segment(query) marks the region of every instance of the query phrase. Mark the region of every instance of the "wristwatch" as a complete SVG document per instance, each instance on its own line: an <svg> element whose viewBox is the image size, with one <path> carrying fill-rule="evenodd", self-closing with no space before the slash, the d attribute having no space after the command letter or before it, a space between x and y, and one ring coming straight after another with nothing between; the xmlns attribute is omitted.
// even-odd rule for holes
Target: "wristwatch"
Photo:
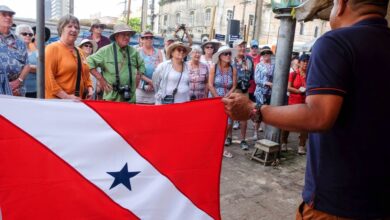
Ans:
<svg viewBox="0 0 390 220"><path fill-rule="evenodd" d="M262 121L262 117L261 108L263 105L264 104L259 104L257 103L251 113L251 117L252 121L256 122L257 123L261 122Z"/></svg>

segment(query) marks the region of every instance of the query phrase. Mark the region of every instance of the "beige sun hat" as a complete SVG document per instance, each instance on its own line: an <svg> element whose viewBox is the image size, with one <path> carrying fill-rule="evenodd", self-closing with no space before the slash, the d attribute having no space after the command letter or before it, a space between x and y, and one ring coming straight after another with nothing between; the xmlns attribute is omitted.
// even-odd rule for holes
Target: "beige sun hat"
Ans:
<svg viewBox="0 0 390 220"><path fill-rule="evenodd" d="M245 40L241 39L238 39L234 41L233 44L233 48L237 47L239 45L244 44L245 48L247 43Z"/></svg>
<svg viewBox="0 0 390 220"><path fill-rule="evenodd" d="M127 32L131 33L131 36L135 34L137 32L133 30L129 27L129 26L123 23L119 23L121 24L116 24L113 29L114 32L111 34L109 38L113 41L115 40L115 35L119 33L123 33Z"/></svg>
<svg viewBox="0 0 390 220"><path fill-rule="evenodd" d="M83 41L82 39L78 45L78 46L80 49L82 45L86 43L91 43L93 47L93 52L91 53L95 53L97 50L98 46L96 42L96 41L88 39L83 39Z"/></svg>
<svg viewBox="0 0 390 220"><path fill-rule="evenodd" d="M220 43L217 39L212 39L212 40L204 42L205 43L202 43L201 47L204 53L204 47L208 44L212 44L214 48L214 52L218 50L221 45L221 41Z"/></svg>
<svg viewBox="0 0 390 220"><path fill-rule="evenodd" d="M237 50L229 47L230 46L224 46L220 47L216 53L212 56L212 60L215 64L219 62L219 56L223 53L227 52L231 52L232 54L231 58L233 59L237 54Z"/></svg>
<svg viewBox="0 0 390 220"><path fill-rule="evenodd" d="M105 29L106 27L106 25L102 23L99 19L93 19L91 22L90 30L88 31L92 32L92 28L96 25L103 25Z"/></svg>
<svg viewBox="0 0 390 220"><path fill-rule="evenodd" d="M191 51L192 50L191 47L186 46L184 43L180 42L175 42L168 46L166 53L166 55L170 60L171 58L171 54L177 47L181 47L185 49L186 51L185 56L187 56Z"/></svg>

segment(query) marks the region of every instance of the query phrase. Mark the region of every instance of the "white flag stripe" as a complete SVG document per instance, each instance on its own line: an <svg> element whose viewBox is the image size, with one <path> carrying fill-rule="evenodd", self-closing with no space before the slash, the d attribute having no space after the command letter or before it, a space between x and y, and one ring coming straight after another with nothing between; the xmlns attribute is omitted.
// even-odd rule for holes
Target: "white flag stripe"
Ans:
<svg viewBox="0 0 390 220"><path fill-rule="evenodd" d="M9 98L5 96L0 96L0 114L34 137L62 158L79 172L87 179L98 187L121 206L129 210L141 219L212 219L208 214L198 208L170 182L170 180L157 171L149 162L142 157L94 111L81 102L74 102L54 100L48 101ZM132 192L121 184L109 190L115 178L105 172L117 172L121 170L127 162L129 172L141 172L130 180Z"/></svg>

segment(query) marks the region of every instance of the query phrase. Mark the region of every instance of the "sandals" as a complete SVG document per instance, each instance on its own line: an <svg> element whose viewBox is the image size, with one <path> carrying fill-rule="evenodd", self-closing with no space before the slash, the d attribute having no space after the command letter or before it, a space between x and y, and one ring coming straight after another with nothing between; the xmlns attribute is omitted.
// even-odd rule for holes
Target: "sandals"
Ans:
<svg viewBox="0 0 390 220"><path fill-rule="evenodd" d="M224 150L223 155L224 157L228 158L232 158L233 157L232 153L231 153L228 151Z"/></svg>

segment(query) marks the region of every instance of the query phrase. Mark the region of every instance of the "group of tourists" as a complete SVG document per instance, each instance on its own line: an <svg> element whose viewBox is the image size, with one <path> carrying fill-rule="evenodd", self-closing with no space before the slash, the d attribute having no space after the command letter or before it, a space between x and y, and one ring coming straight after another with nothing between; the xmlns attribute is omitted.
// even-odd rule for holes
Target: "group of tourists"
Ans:
<svg viewBox="0 0 390 220"><path fill-rule="evenodd" d="M65 15L59 19L57 26L59 41L46 45L45 52L45 99L93 99L154 105L179 103L214 97L226 97L233 93L243 93L257 103L269 104L271 94L273 75L273 65L270 60L273 52L269 47L259 48L259 43L255 40L250 41L250 53L246 52L247 42L241 39L233 41L233 49L214 39L204 42L200 45L191 45L192 41L185 29L183 30L188 39L189 44L182 43L177 37L178 27L173 36L166 36L164 49L153 48L154 33L150 31L145 31L140 34L139 45L135 47L129 45L130 39L136 32L125 24L118 24L114 26L112 34L108 37L101 35L106 26L98 20L92 20L90 31L91 35L77 43L80 29L79 19L72 15ZM1 61L10 65L2 65L0 77L0 94L23 96L37 98L36 67L38 59L35 37L35 28L22 24L17 26L15 32L10 30L15 12L6 6L0 6L0 13L1 48L0 55L11 54ZM290 78L289 89L292 101L288 104L304 102L305 72L306 67L302 68L293 67L293 72ZM241 129L240 146L244 151L249 149L246 136L247 128L247 121L236 122ZM232 145L232 138L233 120L229 119L225 146ZM253 140L257 139L257 132L260 128L260 123L256 123ZM283 132L283 150L287 142L288 132ZM301 144L303 147L307 135L301 134ZM46 28L46 41L50 36L50 30ZM225 151L223 156L232 157L231 152ZM297 99L295 93L299 93Z"/></svg>

